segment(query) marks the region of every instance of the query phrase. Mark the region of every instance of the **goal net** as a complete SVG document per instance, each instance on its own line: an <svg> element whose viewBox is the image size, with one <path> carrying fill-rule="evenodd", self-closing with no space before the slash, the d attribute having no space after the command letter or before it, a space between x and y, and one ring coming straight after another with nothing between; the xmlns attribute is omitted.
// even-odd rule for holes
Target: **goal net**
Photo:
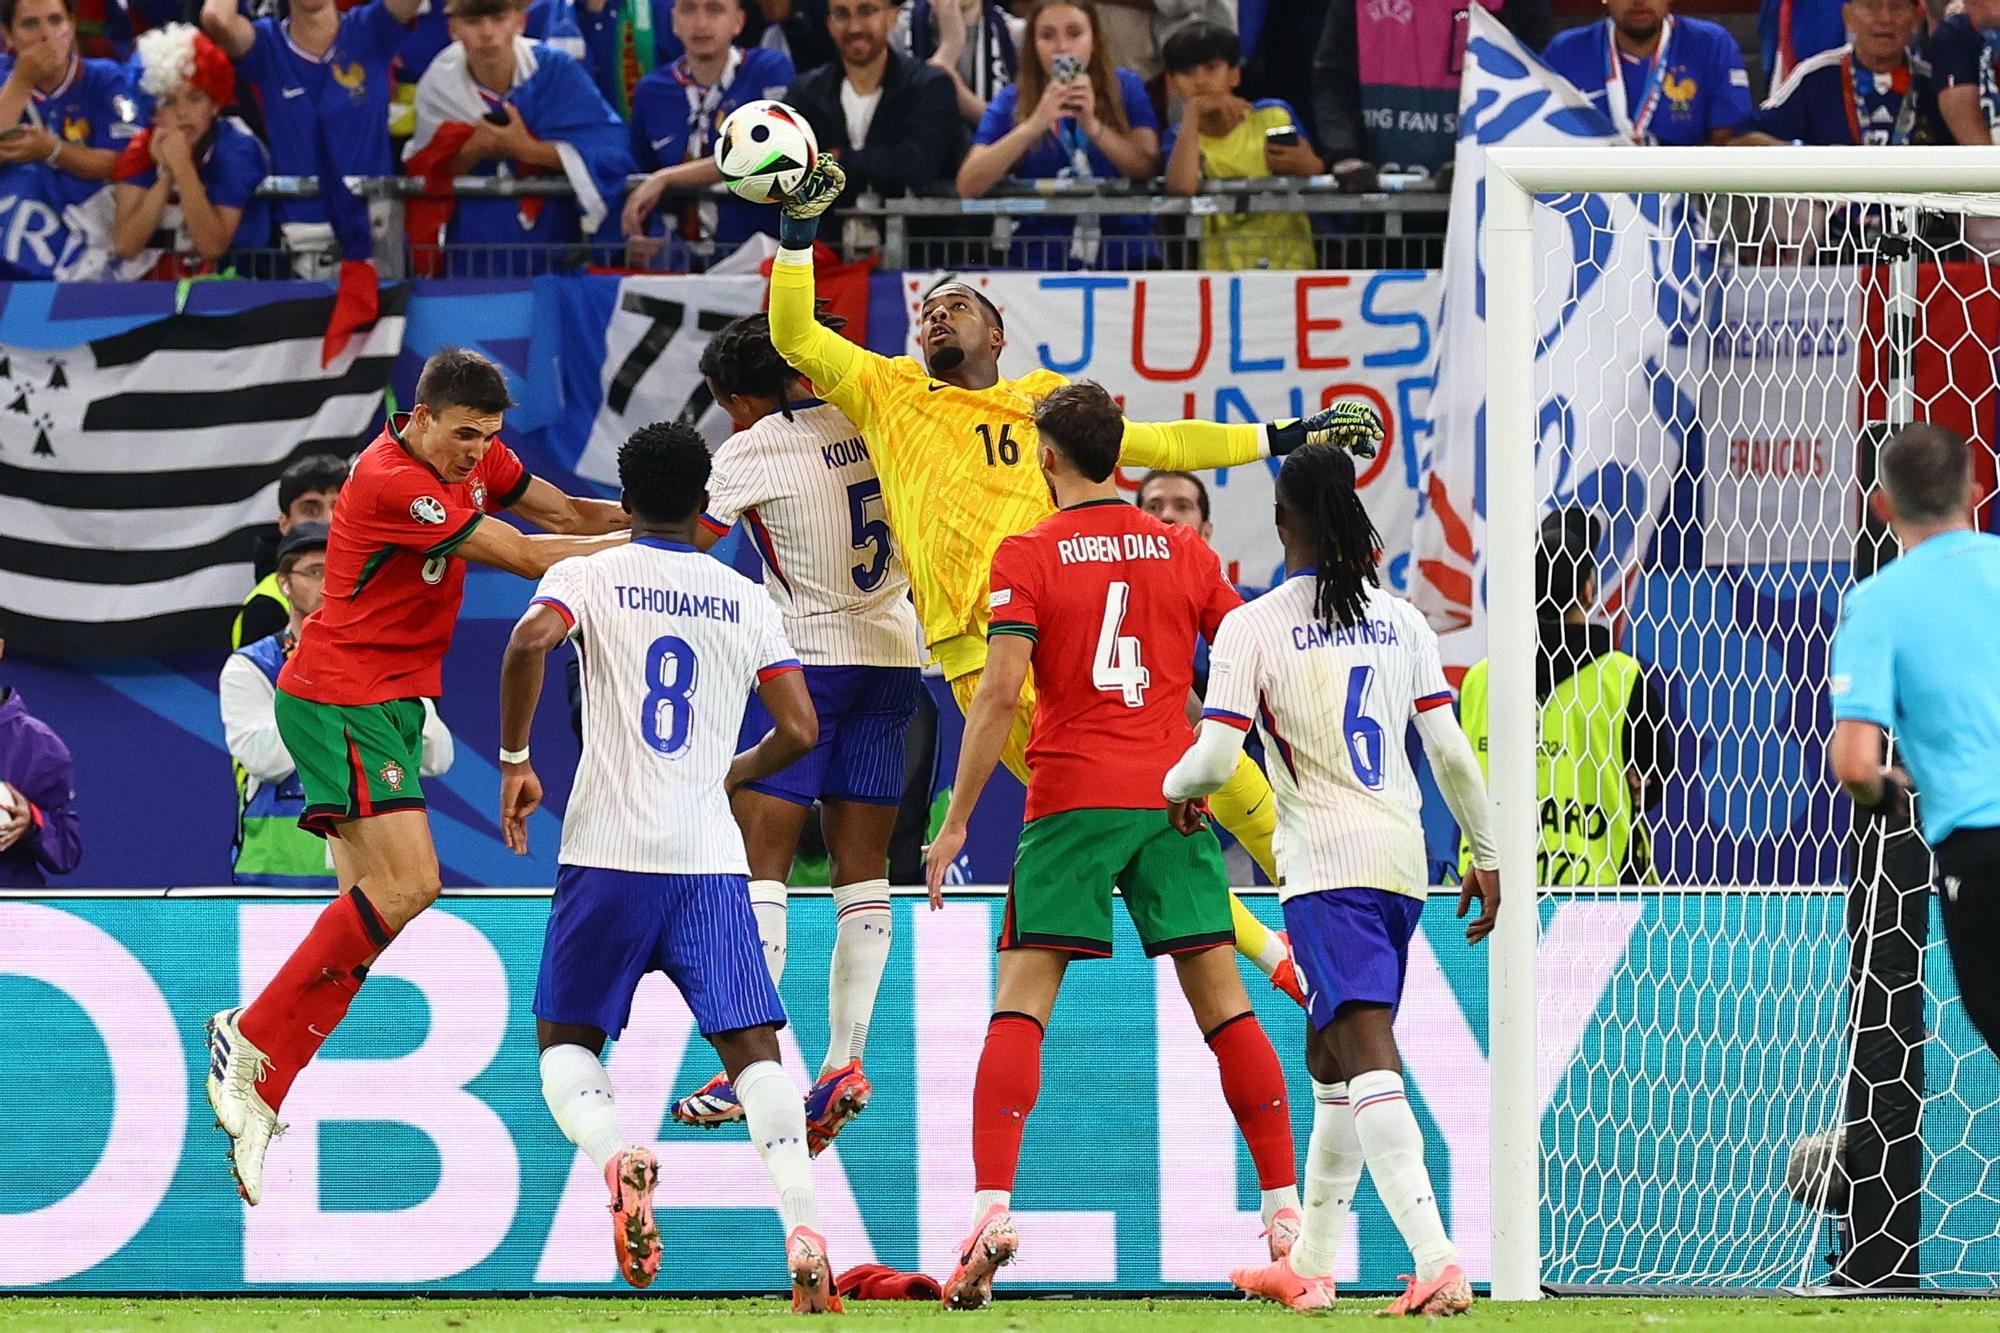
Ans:
<svg viewBox="0 0 2000 1333"><path fill-rule="evenodd" d="M1944 424L1974 440L1982 527L1992 523L2000 291L2000 194L2000 151L1883 149L1493 150L1487 161L1486 635L1491 661L1491 774L1512 917L1495 939L1493 976L1495 1294L1520 1297L1546 1287L1666 1289L1994 1288L2000 1272L2000 1066L1964 1020L1932 893L1930 856L1913 828L1858 827L1827 772L1829 654L1844 592L1897 549L1864 506L1878 448L1908 422Z"/></svg>

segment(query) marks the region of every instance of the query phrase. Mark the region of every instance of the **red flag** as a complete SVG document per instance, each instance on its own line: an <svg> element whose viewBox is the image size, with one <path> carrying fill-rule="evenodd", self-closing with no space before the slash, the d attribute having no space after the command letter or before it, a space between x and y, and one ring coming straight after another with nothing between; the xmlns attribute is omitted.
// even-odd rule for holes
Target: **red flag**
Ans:
<svg viewBox="0 0 2000 1333"><path fill-rule="evenodd" d="M343 260L333 309L323 338L321 358L322 368L328 366L345 349L353 332L374 323L379 313L379 278L372 260Z"/></svg>

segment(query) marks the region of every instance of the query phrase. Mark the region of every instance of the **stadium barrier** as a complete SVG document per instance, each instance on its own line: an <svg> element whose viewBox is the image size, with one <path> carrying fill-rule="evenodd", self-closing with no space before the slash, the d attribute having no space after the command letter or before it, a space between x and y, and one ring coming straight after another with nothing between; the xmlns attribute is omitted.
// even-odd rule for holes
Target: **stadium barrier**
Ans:
<svg viewBox="0 0 2000 1333"><path fill-rule="evenodd" d="M1113 237L1096 268L1189 270L1223 257L1235 268L1268 267L1259 239L1203 249L1203 219L1228 215L1303 214L1316 218L1315 267L1339 269L1435 268L1442 251L1447 196L1432 189L1349 192L1324 175L1315 178L1206 181L1197 196L1160 193L1160 182L1009 181L979 200L939 194L886 199L865 195L844 210L824 238L851 261L873 254L885 268L1072 269L1071 238L1015 235L1016 227L1032 220L1067 218L1086 226L1114 217L1154 218L1153 234L1141 239ZM706 269L729 258L735 246L662 241L629 251L613 217L604 243L448 246L445 272L457 277L510 278L596 267L623 267L664 272ZM379 176L349 182L375 207L375 260L386 277L416 272L403 237L403 204L425 194L421 179ZM239 276L261 279L326 276L338 253L272 246L231 252ZM568 197L572 190L562 177L459 177L451 185L454 199ZM318 178L307 176L267 177L257 193L271 199L311 199L318 194ZM661 202L664 214L680 203L731 197L720 187L670 192Z"/></svg>

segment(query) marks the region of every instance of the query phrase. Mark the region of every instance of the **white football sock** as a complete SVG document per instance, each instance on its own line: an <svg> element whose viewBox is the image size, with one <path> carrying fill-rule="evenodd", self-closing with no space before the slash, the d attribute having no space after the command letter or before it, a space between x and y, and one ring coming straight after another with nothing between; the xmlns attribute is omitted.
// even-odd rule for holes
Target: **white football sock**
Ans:
<svg viewBox="0 0 2000 1333"><path fill-rule="evenodd" d="M1004 1209L1011 1210L1011 1191L985 1190L975 1192L973 1212L973 1226L977 1226L991 1207L997 1205Z"/></svg>
<svg viewBox="0 0 2000 1333"><path fill-rule="evenodd" d="M766 962L774 984L780 983L785 969L787 945L787 887L782 881L753 879L749 883L749 894Z"/></svg>
<svg viewBox="0 0 2000 1333"><path fill-rule="evenodd" d="M751 1139L757 1148L776 1187L786 1233L801 1225L818 1231L818 1213L806 1138L806 1124L801 1093L776 1061L759 1061L744 1069L733 1081Z"/></svg>
<svg viewBox="0 0 2000 1333"><path fill-rule="evenodd" d="M598 1056L581 1046L566 1043L543 1050L540 1059L543 1097L559 1127L568 1139L595 1162L600 1171L627 1145L618 1125L612 1084Z"/></svg>
<svg viewBox="0 0 2000 1333"><path fill-rule="evenodd" d="M1315 1099L1315 1114L1307 1151L1304 1225L1291 1253L1292 1269L1304 1277L1331 1277L1343 1231L1364 1162L1345 1083L1324 1084L1315 1080L1312 1085Z"/></svg>
<svg viewBox="0 0 2000 1333"><path fill-rule="evenodd" d="M829 971L829 1044L820 1070L823 1075L863 1056L873 1009L892 943L892 919L888 880L881 878L834 887L832 891L838 914L837 933Z"/></svg>
<svg viewBox="0 0 2000 1333"><path fill-rule="evenodd" d="M1405 1096L1403 1078L1389 1071L1373 1070L1352 1077L1348 1083L1356 1134L1376 1191L1411 1250L1419 1280L1429 1282L1458 1256L1443 1227L1425 1160L1423 1134Z"/></svg>
<svg viewBox="0 0 2000 1333"><path fill-rule="evenodd" d="M1276 1189L1262 1190L1260 1196L1260 1214L1264 1227L1269 1228L1273 1219L1280 1211L1289 1208L1296 1212L1302 1211L1298 1189L1296 1184Z"/></svg>

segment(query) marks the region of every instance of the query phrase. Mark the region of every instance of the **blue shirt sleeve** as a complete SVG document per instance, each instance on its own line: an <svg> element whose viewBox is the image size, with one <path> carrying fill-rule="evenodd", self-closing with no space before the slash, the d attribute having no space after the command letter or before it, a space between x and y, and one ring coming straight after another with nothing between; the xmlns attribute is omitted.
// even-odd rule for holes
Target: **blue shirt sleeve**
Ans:
<svg viewBox="0 0 2000 1333"><path fill-rule="evenodd" d="M1127 122L1132 129L1146 128L1158 132L1159 122L1144 83L1135 72L1121 67L1115 70Z"/></svg>
<svg viewBox="0 0 2000 1333"><path fill-rule="evenodd" d="M238 72L243 80L268 92L277 86L281 76L278 60L284 37L275 18L267 17L254 21L255 40L250 49L237 63Z"/></svg>
<svg viewBox="0 0 2000 1333"><path fill-rule="evenodd" d="M1929 43L1927 54L1933 85L1939 89L1978 83L1980 61L1984 53L1984 44L1978 33L1961 14L1947 19L1937 27Z"/></svg>
<svg viewBox="0 0 2000 1333"><path fill-rule="evenodd" d="M1707 128L1735 130L1750 119L1753 113L1747 72L1734 39L1724 30L1717 29L1711 32L1707 60L1709 91Z"/></svg>
<svg viewBox="0 0 2000 1333"><path fill-rule="evenodd" d="M1812 118L1809 107L1814 82L1808 77L1780 87L1770 100L1758 110L1744 129L1764 133L1785 142L1811 142ZM1785 100L1777 100L1781 94Z"/></svg>
<svg viewBox="0 0 2000 1333"><path fill-rule="evenodd" d="M261 144L249 132L225 127L219 131L212 157L201 169L202 180L212 203L220 207L245 208L254 196L257 186L266 174L266 159Z"/></svg>
<svg viewBox="0 0 2000 1333"><path fill-rule="evenodd" d="M85 61L82 74L84 107L90 126L88 145L97 148L122 147L136 132L136 110L128 94L124 69L115 62L91 59Z"/></svg>
<svg viewBox="0 0 2000 1333"><path fill-rule="evenodd" d="M1586 96L1594 96L1603 89L1603 30L1600 24L1592 23L1560 32L1550 41L1543 54L1543 62L1548 68L1568 81Z"/></svg>
<svg viewBox="0 0 2000 1333"><path fill-rule="evenodd" d="M1016 107L1018 96L1017 85L1009 84L995 95L989 103L973 136L973 144L985 145L997 142L1014 128Z"/></svg>
<svg viewBox="0 0 2000 1333"><path fill-rule="evenodd" d="M1862 720L1888 728L1894 725L1894 657L1890 607L1865 583L1849 592L1833 645L1830 690L1833 714L1836 720Z"/></svg>
<svg viewBox="0 0 2000 1333"><path fill-rule="evenodd" d="M358 50L354 53L360 58L378 60L385 63L391 59L409 34L409 30L388 10L383 0L372 0L369 4L348 14L343 21L343 27L351 23Z"/></svg>
<svg viewBox="0 0 2000 1333"><path fill-rule="evenodd" d="M640 170L649 171L681 162L685 147L686 101L678 87L664 71L655 70L640 81L634 90L632 101L632 141L634 157ZM654 147L654 140L661 141L661 148Z"/></svg>
<svg viewBox="0 0 2000 1333"><path fill-rule="evenodd" d="M771 48L757 47L746 50L737 76L748 97L778 99L782 98L796 74L795 66L788 53Z"/></svg>

